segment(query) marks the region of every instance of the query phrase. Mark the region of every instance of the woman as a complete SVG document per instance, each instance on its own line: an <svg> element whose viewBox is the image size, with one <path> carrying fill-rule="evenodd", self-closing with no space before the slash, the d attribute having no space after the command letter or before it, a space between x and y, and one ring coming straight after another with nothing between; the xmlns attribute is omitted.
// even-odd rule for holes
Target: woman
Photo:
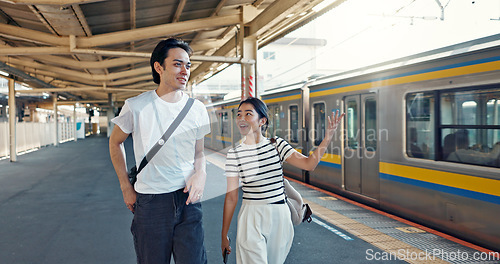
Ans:
<svg viewBox="0 0 500 264"><path fill-rule="evenodd" d="M310 156L306 157L293 149L285 140L277 137L274 145L263 134L268 125L267 107L262 101L256 98L250 98L241 102L238 108L236 123L243 137L241 144L228 151L226 165L227 191L224 204L221 249L231 253L231 248L229 244L228 232L238 199L239 180L242 182L243 200L238 219L236 246L236 255L237 263L270 263L275 264L284 262L292 244L294 230L289 209L285 201L281 161L285 161L292 165L301 169L312 171L318 164L333 136L338 124L344 115L338 113L328 117L328 123L324 139L319 146Z"/></svg>

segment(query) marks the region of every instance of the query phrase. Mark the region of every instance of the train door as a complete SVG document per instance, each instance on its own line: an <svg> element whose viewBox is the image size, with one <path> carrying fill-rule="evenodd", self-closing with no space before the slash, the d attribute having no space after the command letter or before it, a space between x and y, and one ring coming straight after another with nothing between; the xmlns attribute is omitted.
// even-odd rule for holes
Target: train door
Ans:
<svg viewBox="0 0 500 264"><path fill-rule="evenodd" d="M226 148L231 146L232 142L231 135L231 118L230 111L226 110L222 110L220 114L221 118L220 127L221 135L220 140L222 143L222 149Z"/></svg>
<svg viewBox="0 0 500 264"><path fill-rule="evenodd" d="M231 111L231 121L230 119L231 124L231 128L232 142L233 146L237 146L241 138L241 135L236 124L237 113L238 109L236 108L232 108Z"/></svg>
<svg viewBox="0 0 500 264"><path fill-rule="evenodd" d="M379 170L378 166L379 156L377 149L378 144L377 115L377 100L375 94L371 93L345 97L344 102L346 115L345 120L345 143L343 167L344 169L344 183L346 190L361 194L378 200L379 186Z"/></svg>
<svg viewBox="0 0 500 264"><path fill-rule="evenodd" d="M280 109L279 105L275 104L274 105L270 105L268 106L269 112L269 125L267 131L267 137L281 136L280 129Z"/></svg>

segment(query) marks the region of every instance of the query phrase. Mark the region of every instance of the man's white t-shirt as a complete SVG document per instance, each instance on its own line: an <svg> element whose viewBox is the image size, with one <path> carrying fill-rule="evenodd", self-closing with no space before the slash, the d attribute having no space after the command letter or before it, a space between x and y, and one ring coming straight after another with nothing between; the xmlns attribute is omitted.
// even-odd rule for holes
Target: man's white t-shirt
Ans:
<svg viewBox="0 0 500 264"><path fill-rule="evenodd" d="M195 142L210 132L210 121L205 105L196 99L187 115L168 140L138 175L135 189L138 193L151 194L169 193L185 187L187 179L194 173ZM126 100L118 117L112 118L112 122L119 126L122 131L128 134L132 133L134 149L135 161L138 166L146 154L161 137L186 104L188 97L184 92L181 101L174 103L169 103L158 97L156 91L149 91L137 96Z"/></svg>

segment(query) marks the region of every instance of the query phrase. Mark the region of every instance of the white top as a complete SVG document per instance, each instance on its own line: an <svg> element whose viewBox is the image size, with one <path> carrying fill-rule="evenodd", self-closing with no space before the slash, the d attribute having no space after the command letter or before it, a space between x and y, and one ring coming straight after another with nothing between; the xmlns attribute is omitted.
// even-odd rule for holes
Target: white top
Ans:
<svg viewBox="0 0 500 264"><path fill-rule="evenodd" d="M186 181L194 172L195 141L201 139L210 132L210 120L205 106L200 101L196 100L184 119L166 142L138 175L135 185L135 190L140 193L147 194L156 194L172 192L186 186ZM181 101L174 103L169 103L158 97L156 91L148 91L137 96L126 100L118 117L114 117L111 121L120 127L122 131L128 134L132 133L135 159L137 167L147 153L161 137L186 104L188 97L184 92Z"/></svg>
<svg viewBox="0 0 500 264"><path fill-rule="evenodd" d="M264 203L274 203L285 199L283 181L283 171L281 161L285 161L295 150L282 138L276 137L276 148L267 138L260 142L254 145L249 145L242 143L234 148L228 149L226 164L226 177L238 177L242 183L243 198L245 202Z"/></svg>

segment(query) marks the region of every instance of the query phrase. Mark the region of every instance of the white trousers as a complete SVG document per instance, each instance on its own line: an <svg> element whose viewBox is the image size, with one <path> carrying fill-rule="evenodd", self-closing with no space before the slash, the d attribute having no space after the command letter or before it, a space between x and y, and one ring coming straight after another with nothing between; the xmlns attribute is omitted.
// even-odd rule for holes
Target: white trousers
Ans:
<svg viewBox="0 0 500 264"><path fill-rule="evenodd" d="M280 264L284 263L292 245L294 230L289 209L287 204L253 204L247 201L243 201L238 217L236 248L236 259L238 264Z"/></svg>

